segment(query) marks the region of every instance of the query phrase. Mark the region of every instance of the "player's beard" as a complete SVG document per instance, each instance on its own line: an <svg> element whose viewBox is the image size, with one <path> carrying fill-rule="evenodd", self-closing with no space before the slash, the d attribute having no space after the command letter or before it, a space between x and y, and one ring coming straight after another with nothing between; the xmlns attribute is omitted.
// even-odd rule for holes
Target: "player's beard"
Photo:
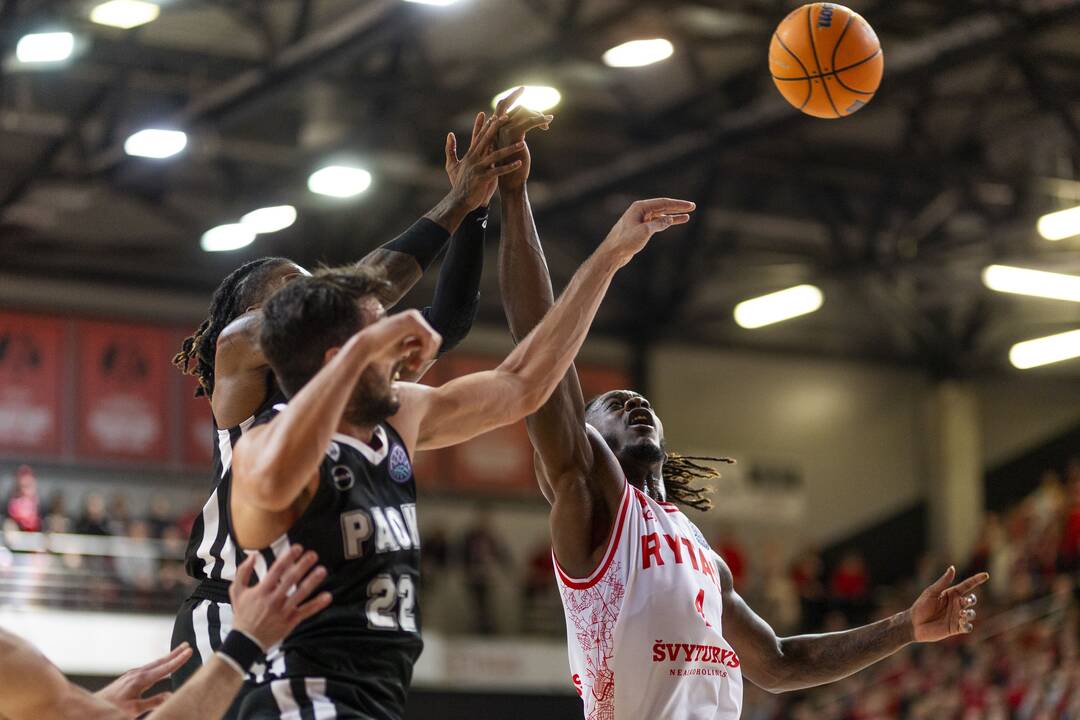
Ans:
<svg viewBox="0 0 1080 720"><path fill-rule="evenodd" d="M625 446L623 455L628 459L645 464L650 464L664 461L664 451L660 446L648 438L643 438L636 442Z"/></svg>
<svg viewBox="0 0 1080 720"><path fill-rule="evenodd" d="M355 425L365 426L379 424L398 412L401 403L394 395L391 383L372 367L367 367L357 382L344 414L345 419Z"/></svg>

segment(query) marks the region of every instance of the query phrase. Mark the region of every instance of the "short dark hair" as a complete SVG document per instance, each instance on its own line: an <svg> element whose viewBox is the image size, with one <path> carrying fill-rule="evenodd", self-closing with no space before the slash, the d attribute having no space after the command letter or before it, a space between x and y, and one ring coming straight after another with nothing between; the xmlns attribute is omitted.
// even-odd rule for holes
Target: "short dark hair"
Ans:
<svg viewBox="0 0 1080 720"><path fill-rule="evenodd" d="M365 265L354 264L336 268L321 268L312 275L297 278L274 293L263 307L263 320L260 338L261 347L283 390L290 397L300 390L321 368L326 351L342 345L365 325L365 321L358 306L360 300L367 296L379 297L389 289L389 283L382 271Z"/></svg>

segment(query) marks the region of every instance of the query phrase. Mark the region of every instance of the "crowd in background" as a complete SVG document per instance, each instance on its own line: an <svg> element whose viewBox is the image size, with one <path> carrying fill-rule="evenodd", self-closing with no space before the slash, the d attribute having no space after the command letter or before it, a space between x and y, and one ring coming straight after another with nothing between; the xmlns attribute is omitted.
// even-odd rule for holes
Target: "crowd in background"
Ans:
<svg viewBox="0 0 1080 720"><path fill-rule="evenodd" d="M979 619L974 636L926 646L914 646L876 666L839 683L802 693L770 696L748 687L744 720L932 720L1080 720L1080 614L1077 601L1080 584L1080 459L1072 460L1063 475L1054 470L1047 470L1037 490L1005 513L987 513L979 540L963 574L988 570L992 576L980 598ZM875 587L870 574L853 554L825 580L815 559L810 554L796 563L796 569L786 581L759 579L759 594L778 594L793 606L799 605L804 628L827 630L842 629L865 613L879 618L904 609L945 564L929 556L920 560L917 575L896 588ZM817 600L831 594L835 598L823 606ZM855 604L835 602L839 594Z"/></svg>
<svg viewBox="0 0 1080 720"><path fill-rule="evenodd" d="M980 619L975 638L909 648L886 662L837 684L801 693L769 696L747 684L745 720L883 720L887 718L982 720L1080 720L1080 663L1078 659L1077 579L1080 575L1080 459L1074 459L1062 473L1048 469L1037 490L1005 513L987 513L978 542L962 574L987 570L992 574L980 601ZM98 580L98 589L80 594L80 599L116 600L115 609L171 609L190 589L180 560L198 506L177 514L165 497L152 498L145 516L134 516L124 495L85 494L74 513L61 490L40 499L33 469L21 465L3 501L3 533L60 533L123 538L126 544L152 543L161 553L120 557L60 555L66 573L81 571ZM548 539L539 536L530 550L515 560L509 541L497 530L489 508L480 508L466 527L452 533L437 526L425 529L423 560L425 608L437 609L455 595L467 616L441 625L435 612L428 627L473 634L520 632L562 637L564 631ZM939 575L946 561L930 556L920 558L916 575L891 588L874 582L873 570L855 548L829 567L810 549L789 560L767 544L752 554L733 532L723 532L712 543L731 569L737 588L780 634L841 630L903 609ZM507 614L495 606L508 598L518 606L512 626L495 621ZM14 555L0 545L0 578L12 568Z"/></svg>

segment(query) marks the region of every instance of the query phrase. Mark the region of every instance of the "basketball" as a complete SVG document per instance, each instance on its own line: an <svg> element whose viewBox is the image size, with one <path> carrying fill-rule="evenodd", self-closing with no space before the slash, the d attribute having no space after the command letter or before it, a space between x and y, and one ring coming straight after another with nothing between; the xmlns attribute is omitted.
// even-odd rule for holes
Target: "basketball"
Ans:
<svg viewBox="0 0 1080 720"><path fill-rule="evenodd" d="M883 51L875 31L863 17L846 7L832 3L812 3L794 10L778 26L772 37L769 54L770 73L776 86L787 101L802 112L818 118L833 119L849 116L869 103L880 85L884 67Z"/></svg>

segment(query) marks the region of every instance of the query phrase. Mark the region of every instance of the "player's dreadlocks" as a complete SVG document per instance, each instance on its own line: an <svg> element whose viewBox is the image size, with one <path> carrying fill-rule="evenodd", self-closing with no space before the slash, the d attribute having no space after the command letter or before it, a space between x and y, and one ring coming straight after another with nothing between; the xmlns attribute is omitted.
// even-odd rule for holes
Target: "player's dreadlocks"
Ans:
<svg viewBox="0 0 1080 720"><path fill-rule="evenodd" d="M196 396L211 396L214 388L214 366L217 340L222 330L258 300L263 290L263 282L270 271L291 261L278 257L267 257L250 261L236 269L225 278L214 292L207 317L190 337L185 339L180 350L173 358L173 363L182 373L196 376L200 386L196 391Z"/></svg>
<svg viewBox="0 0 1080 720"><path fill-rule="evenodd" d="M734 464L735 460L725 457L699 456L689 456L674 452L668 452L665 447L665 455L661 470L668 498L674 502L702 511L710 510L714 505L708 496L712 494L713 489L707 486L700 486L698 482L718 479L722 474L714 468L701 464L706 462L713 463ZM585 409L586 417L604 396L602 395L590 400Z"/></svg>

